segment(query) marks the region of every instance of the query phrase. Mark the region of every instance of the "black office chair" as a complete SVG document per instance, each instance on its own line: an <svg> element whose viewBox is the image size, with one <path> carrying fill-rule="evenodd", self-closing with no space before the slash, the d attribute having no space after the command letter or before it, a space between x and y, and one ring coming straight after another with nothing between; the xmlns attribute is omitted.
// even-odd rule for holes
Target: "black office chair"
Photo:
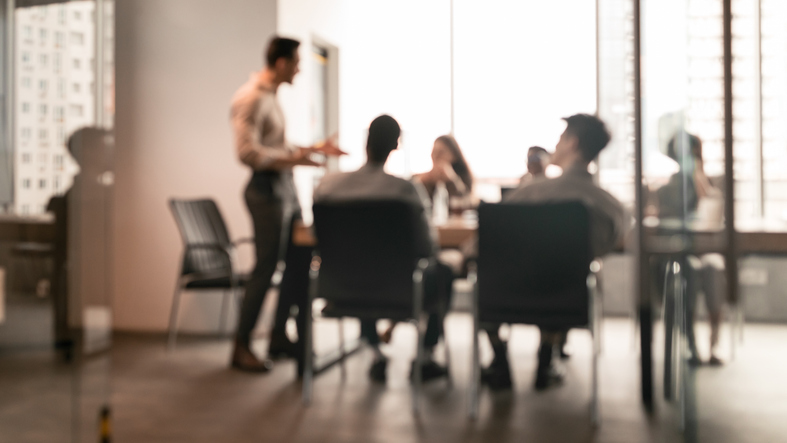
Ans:
<svg viewBox="0 0 787 443"><path fill-rule="evenodd" d="M209 199L193 200L183 200L171 199L169 203L184 245L181 268L178 274L169 323L169 346L174 347L176 339L179 303L182 290L222 290L223 297L220 318L219 331L224 332L226 320L228 297L233 295L237 297L248 279L246 275L240 274L237 268L236 246L242 243L253 242L253 238L247 238L232 242L222 216L215 202Z"/></svg>
<svg viewBox="0 0 787 443"><path fill-rule="evenodd" d="M471 264L468 278L474 285L474 310L473 377L471 385L469 414L472 419L478 416L480 369L478 335L480 323L524 323L551 329L588 327L593 335L593 366L591 414L594 424L598 421L597 357L599 352L599 333L600 305L598 298L596 273L601 266L592 260L589 241L589 219L587 209L579 202L549 204L485 204L479 207L479 246L477 264Z"/></svg>
<svg viewBox="0 0 787 443"><path fill-rule="evenodd" d="M428 232L420 232L418 220L422 213L412 205L395 201L367 201L339 203L318 203L313 206L314 225L318 248L311 265L310 307L315 298L322 298L327 302L321 316L336 318L353 317L372 320L386 317L394 321L414 321L418 331L416 367L420 368L424 357L423 342L425 320L423 312L423 273L428 265L429 250L419 250L424 234L428 240ZM312 311L307 314L303 399L307 405L311 399L314 370L313 366ZM418 398L421 386L421 370L414 370L413 409L418 410Z"/></svg>

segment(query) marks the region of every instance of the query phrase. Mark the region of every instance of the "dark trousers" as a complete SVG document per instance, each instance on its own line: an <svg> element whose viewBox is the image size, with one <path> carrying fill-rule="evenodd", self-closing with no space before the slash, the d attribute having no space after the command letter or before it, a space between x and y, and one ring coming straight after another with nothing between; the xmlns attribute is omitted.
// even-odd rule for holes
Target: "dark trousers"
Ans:
<svg viewBox="0 0 787 443"><path fill-rule="evenodd" d="M257 323L266 294L271 285L271 279L275 271L280 257L284 257L286 265L281 283L276 318L271 338L273 340L286 339L285 331L286 323L293 305L298 306L297 324L299 338L304 336L306 305L308 298L308 276L311 253L311 247L295 247L291 242L293 221L300 220L300 213L296 205L291 204L287 205L250 185L246 189L244 197L253 222L255 239L256 261L254 269L245 289L245 293L240 311L236 339L242 343L249 343L251 334Z"/></svg>
<svg viewBox="0 0 787 443"><path fill-rule="evenodd" d="M426 332L424 338L424 347L428 350L433 349L437 344L439 339L443 334L443 320L450 306L454 276L452 269L442 263L438 262L426 268L424 275L424 311L429 314ZM361 337L366 339L370 345L377 345L381 342L376 329L376 320L361 320Z"/></svg>

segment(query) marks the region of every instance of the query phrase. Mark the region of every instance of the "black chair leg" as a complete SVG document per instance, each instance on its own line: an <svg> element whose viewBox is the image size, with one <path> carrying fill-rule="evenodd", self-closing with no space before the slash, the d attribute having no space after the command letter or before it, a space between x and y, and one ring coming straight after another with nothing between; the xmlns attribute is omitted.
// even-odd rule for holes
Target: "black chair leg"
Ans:
<svg viewBox="0 0 787 443"><path fill-rule="evenodd" d="M169 325L168 344L169 349L174 349L176 341L178 315L180 298L182 290L181 286L181 282L179 278L176 284L176 288L174 294L173 301L171 309Z"/></svg>
<svg viewBox="0 0 787 443"><path fill-rule="evenodd" d="M338 319L339 335L340 357L341 361L340 365L341 373L341 377L342 381L345 381L347 377L346 362L346 358L347 356L344 329L344 319L345 318L341 317Z"/></svg>
<svg viewBox="0 0 787 443"><path fill-rule="evenodd" d="M468 414L469 418L474 420L478 418L479 411L480 367L479 342L479 324L477 282L477 276L474 265L468 274L468 279L473 286L473 292L471 308L473 325L472 330L473 335L472 340L472 362L471 377L468 402L469 403Z"/></svg>
<svg viewBox="0 0 787 443"><path fill-rule="evenodd" d="M314 368L313 325L313 302L317 295L317 287L319 272L319 257L315 256L312 260L310 267L309 278L309 289L307 302L305 306L307 310L304 316L304 329L305 333L304 342L304 366L302 382L302 400L305 406L311 405L313 390Z"/></svg>
<svg viewBox="0 0 787 443"><path fill-rule="evenodd" d="M219 320L218 335L223 336L226 332L227 315L228 307L227 309L228 300L228 296L234 292L234 288L232 288L228 291L223 291L221 303L221 307Z"/></svg>

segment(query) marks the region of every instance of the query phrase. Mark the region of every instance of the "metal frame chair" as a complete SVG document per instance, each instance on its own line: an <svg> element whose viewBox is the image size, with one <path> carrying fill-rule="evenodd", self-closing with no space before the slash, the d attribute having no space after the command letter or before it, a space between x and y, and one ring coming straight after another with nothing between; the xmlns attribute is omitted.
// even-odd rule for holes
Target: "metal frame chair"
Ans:
<svg viewBox="0 0 787 443"><path fill-rule="evenodd" d="M310 290L308 308L317 297L326 300L326 306L322 311L322 316L335 318L354 317L365 319L388 318L395 321L409 321L415 324L417 332L416 368L421 368L424 356L423 342L426 322L424 311L424 272L429 263L430 250L419 250L425 241L429 243L428 232L420 233L418 217L423 215L411 204L395 201L357 201L340 203L318 203L313 206L315 228L319 252L315 251L310 270ZM314 376L313 333L313 312L311 308L307 316L303 384L303 400L306 405L311 403ZM420 370L414 370L412 408L416 414L419 410L419 399L422 383ZM340 338L343 342L342 325L340 321ZM341 346L344 353L344 342Z"/></svg>
<svg viewBox="0 0 787 443"><path fill-rule="evenodd" d="M183 290L222 290L223 297L220 315L219 331L224 333L226 321L228 296L232 295L236 296L247 280L246 276L238 272L236 248L240 243L253 243L253 238L245 238L232 242L225 223L217 204L211 199L183 200L170 198L169 205L178 227L184 246L181 262L181 268L178 275L170 315L168 337L168 346L173 349L176 342L178 315L181 294Z"/></svg>
<svg viewBox="0 0 787 443"><path fill-rule="evenodd" d="M480 362L478 333L482 322L531 324L551 328L588 328L593 337L592 380L590 413L592 422L597 425L600 419L598 396L598 358L600 347L601 300L597 274L601 267L599 262L593 261L589 241L589 218L587 209L579 202L539 204L504 203L500 204L485 204L479 207L479 247L477 263L470 263L468 278L474 287L473 318L473 356L472 379L469 392L469 418L477 419L479 404Z"/></svg>

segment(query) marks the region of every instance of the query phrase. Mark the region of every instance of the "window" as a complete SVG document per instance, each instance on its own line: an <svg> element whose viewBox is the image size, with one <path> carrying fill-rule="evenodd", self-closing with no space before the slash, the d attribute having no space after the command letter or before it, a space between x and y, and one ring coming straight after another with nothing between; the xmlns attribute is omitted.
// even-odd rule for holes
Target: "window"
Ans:
<svg viewBox="0 0 787 443"><path fill-rule="evenodd" d="M108 67L100 79L95 80L98 86L105 84L110 98L113 86L114 7L98 8L106 19L101 29L91 22L91 10L97 5L92 1L44 0L18 0L7 3L17 6L4 12L12 14L7 19L15 25L9 41L13 63L7 67L12 70L8 79L14 81L9 85L18 92L10 110L16 116L8 121L13 125L9 130L16 144L12 155L0 157L0 170L7 172L16 191L8 193L9 203L0 203L0 212L4 205L21 213L23 204L32 215L38 213L41 205L52 195L65 192L70 185L74 173L71 159L65 147L71 131L87 123L94 114L94 104L88 92L90 83L96 73L91 71L90 60L95 56L96 66ZM101 108L107 125L111 125L112 108ZM100 39L98 46L94 45L94 39Z"/></svg>
<svg viewBox="0 0 787 443"><path fill-rule="evenodd" d="M22 204L24 205L21 205L21 213L26 215L30 213L30 205L26 204ZM28 184L28 188L29 190L29 186Z"/></svg>
<svg viewBox="0 0 787 443"><path fill-rule="evenodd" d="M80 45L80 46L84 44L84 34L80 32L71 32L71 44L76 45Z"/></svg>
<svg viewBox="0 0 787 443"><path fill-rule="evenodd" d="M73 103L70 107L70 114L75 117L82 117L84 113L84 109L82 105L74 104Z"/></svg>

